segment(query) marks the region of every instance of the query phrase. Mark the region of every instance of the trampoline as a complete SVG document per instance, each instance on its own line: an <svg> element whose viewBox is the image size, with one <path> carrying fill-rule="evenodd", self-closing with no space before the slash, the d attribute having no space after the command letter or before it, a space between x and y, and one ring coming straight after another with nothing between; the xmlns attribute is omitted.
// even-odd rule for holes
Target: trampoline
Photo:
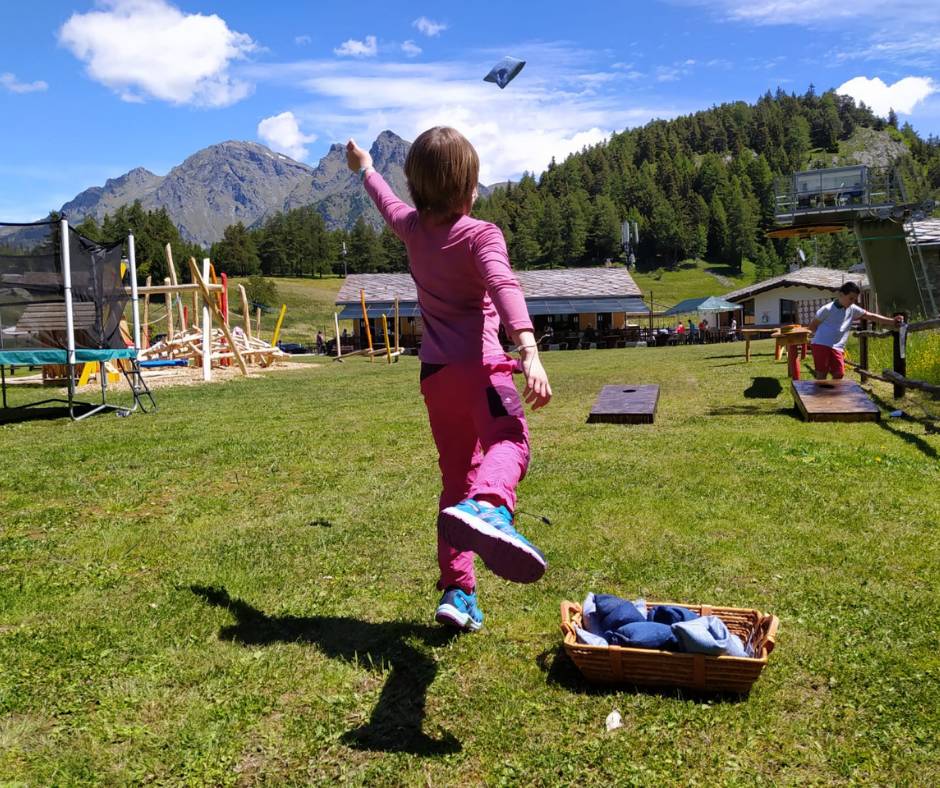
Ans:
<svg viewBox="0 0 940 788"><path fill-rule="evenodd" d="M133 327L133 338L121 330L129 297L122 275L122 260L125 241L102 245L79 234L64 220L25 224L0 224L0 381L3 409L10 409L7 402L6 367L62 365L66 371L67 399L49 398L17 407L21 410L52 402L67 403L69 415L75 421L108 409L127 415L138 408L146 412L144 398L149 398L150 410L157 406L140 373L137 357L140 346L140 329L133 234L126 239ZM100 403L76 401L76 365L97 361L101 393ZM105 364L113 361L127 380L133 396L133 406L127 407L107 403L107 375Z"/></svg>

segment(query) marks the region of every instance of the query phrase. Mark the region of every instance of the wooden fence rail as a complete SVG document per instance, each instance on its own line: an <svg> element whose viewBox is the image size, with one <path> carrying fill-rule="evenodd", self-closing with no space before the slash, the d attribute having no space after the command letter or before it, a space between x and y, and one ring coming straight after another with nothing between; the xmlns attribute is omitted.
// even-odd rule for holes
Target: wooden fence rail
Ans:
<svg viewBox="0 0 940 788"><path fill-rule="evenodd" d="M904 397L907 388L913 388L933 394L940 394L940 387L923 381L906 378L906 353L907 337L911 332L940 328L940 317L927 320L902 324L899 328L886 330L869 330L866 326L866 321L862 321L861 329L853 333L859 338L859 364L848 362L851 367L859 372L863 383L868 378L873 378L893 385L893 395L895 399ZM890 336L893 338L893 370L884 369L881 376L869 371L869 352L868 342L869 338L881 338Z"/></svg>

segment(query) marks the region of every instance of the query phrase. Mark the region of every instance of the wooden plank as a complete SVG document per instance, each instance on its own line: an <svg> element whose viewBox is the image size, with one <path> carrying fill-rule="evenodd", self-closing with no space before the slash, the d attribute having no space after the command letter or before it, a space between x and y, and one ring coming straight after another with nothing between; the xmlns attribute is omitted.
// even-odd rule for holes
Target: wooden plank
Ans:
<svg viewBox="0 0 940 788"><path fill-rule="evenodd" d="M173 259L171 246L168 242L165 246L165 254L167 263L170 282L171 286L178 287L179 284ZM186 324L182 301L178 296L175 300L178 308L179 323L181 330L185 330Z"/></svg>
<svg viewBox="0 0 940 788"><path fill-rule="evenodd" d="M880 419L880 410L869 398L865 391L854 381L843 379L822 381L811 380L791 381L792 390L796 406L806 421L876 421Z"/></svg>
<svg viewBox="0 0 940 788"><path fill-rule="evenodd" d="M587 419L588 423L614 423L653 424L659 397L659 386L655 384L634 385L630 384L604 385Z"/></svg>
<svg viewBox="0 0 940 788"><path fill-rule="evenodd" d="M201 289L204 300L220 321L222 330L234 355L240 369L243 375L247 376L248 372L245 363L238 346L235 342L232 336L228 326L222 318L222 316L215 302L211 297L206 285L205 281L196 267L196 263L194 258L190 258L190 267L193 280Z"/></svg>

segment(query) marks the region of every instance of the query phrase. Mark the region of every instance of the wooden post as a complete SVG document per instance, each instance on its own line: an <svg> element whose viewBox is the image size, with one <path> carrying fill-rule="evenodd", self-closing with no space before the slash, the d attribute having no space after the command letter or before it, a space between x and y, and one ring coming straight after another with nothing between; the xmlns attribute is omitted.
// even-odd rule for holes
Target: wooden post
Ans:
<svg viewBox="0 0 940 788"><path fill-rule="evenodd" d="M385 338L387 362L390 364L392 363L391 346L389 335L387 318L384 312L381 317L383 332Z"/></svg>
<svg viewBox="0 0 940 788"><path fill-rule="evenodd" d="M371 334L371 330L368 319L364 289L360 289L360 296L363 318L368 344L370 362L374 361L373 354L373 347Z"/></svg>
<svg viewBox="0 0 940 788"><path fill-rule="evenodd" d="M211 380L211 315L209 307L212 300L207 290L204 294L202 313L202 359L203 379L207 381ZM199 273L193 266L194 281L203 282L207 279L211 264L208 258L203 258L202 278L197 280L195 274Z"/></svg>
<svg viewBox="0 0 940 788"><path fill-rule="evenodd" d="M256 336L260 341L261 337L261 321L262 313L260 307L256 307Z"/></svg>
<svg viewBox="0 0 940 788"><path fill-rule="evenodd" d="M221 273L221 283L222 287L221 298L221 313L226 324L229 324L228 300L228 282L226 273Z"/></svg>
<svg viewBox="0 0 940 788"><path fill-rule="evenodd" d="M863 384L867 381L866 371L869 367L869 338L863 335L859 337L859 361L858 366L860 374L860 379ZM860 321L860 330L864 331L868 329L868 322L864 319Z"/></svg>
<svg viewBox="0 0 940 788"><path fill-rule="evenodd" d="M190 258L190 266L194 281L198 283L203 294L203 299L208 306L212 308L216 315L220 320L222 330L227 340L233 354L243 374L247 376L248 372L243 357L237 344L234 340L227 324L221 320L221 314L210 293L206 287L206 282L200 275L196 265L195 258Z"/></svg>
<svg viewBox="0 0 940 788"><path fill-rule="evenodd" d="M892 330L893 342L893 371L898 375L902 377L906 377L906 338L907 330L905 325L898 329ZM893 397L896 399L904 397L906 390L904 386L894 383L893 388Z"/></svg>
<svg viewBox="0 0 940 788"><path fill-rule="evenodd" d="M168 242L165 246L165 254L167 262L170 284L174 287L178 285L177 275L172 255L171 245ZM179 312L180 326L181 331L185 332L187 328L187 323L184 316L182 300L178 293L173 293L173 299L177 304Z"/></svg>
<svg viewBox="0 0 940 788"><path fill-rule="evenodd" d="M794 344L787 344L788 369L790 380L801 380L801 368L799 351L799 347Z"/></svg>
<svg viewBox="0 0 940 788"><path fill-rule="evenodd" d="M395 351L398 352L401 350L400 341L400 328L399 305L399 299L396 297L394 301L394 325L395 347Z"/></svg>
<svg viewBox="0 0 940 788"><path fill-rule="evenodd" d="M250 339L252 335L249 305L246 291L243 285L239 284L238 286L243 314L243 325L246 336Z"/></svg>
<svg viewBox="0 0 940 788"><path fill-rule="evenodd" d="M272 347L276 347L277 345L282 324L286 311L286 304L282 304L282 306L276 325L272 339L271 344Z"/></svg>
<svg viewBox="0 0 940 788"><path fill-rule="evenodd" d="M653 329L653 292L651 289L650 294L650 300L649 323L649 327L651 334Z"/></svg>
<svg viewBox="0 0 940 788"><path fill-rule="evenodd" d="M338 323L338 314L334 311L334 327L335 331L336 353L336 358L341 358L342 349L341 348L341 340Z"/></svg>
<svg viewBox="0 0 940 788"><path fill-rule="evenodd" d="M143 318L143 348L150 348L149 309L149 304L150 296L148 292L144 295ZM149 274L146 280L146 286L149 287L152 281L152 278Z"/></svg>
<svg viewBox="0 0 940 788"><path fill-rule="evenodd" d="M172 341L174 337L173 302L173 294L168 291L165 295L165 302L167 317L167 339ZM168 286L172 285L170 278L166 277L164 280L164 284ZM182 328L185 332L185 324Z"/></svg>
<svg viewBox="0 0 940 788"><path fill-rule="evenodd" d="M199 312L200 306L200 294L198 290L193 291L193 310L192 314L193 320L193 325L196 326L197 316L201 313Z"/></svg>

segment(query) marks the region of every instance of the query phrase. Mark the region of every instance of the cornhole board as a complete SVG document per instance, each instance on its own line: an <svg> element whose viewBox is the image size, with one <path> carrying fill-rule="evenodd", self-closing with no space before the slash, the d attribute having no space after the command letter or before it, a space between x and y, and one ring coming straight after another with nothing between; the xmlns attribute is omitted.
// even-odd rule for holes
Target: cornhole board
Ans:
<svg viewBox="0 0 940 788"><path fill-rule="evenodd" d="M880 421L880 410L869 398L865 391L854 381L843 379L822 381L810 380L795 380L791 381L795 404L805 421Z"/></svg>
<svg viewBox="0 0 940 788"><path fill-rule="evenodd" d="M659 397L659 386L655 384L634 385L630 384L617 384L603 387L587 419L587 423L608 423L653 424Z"/></svg>

